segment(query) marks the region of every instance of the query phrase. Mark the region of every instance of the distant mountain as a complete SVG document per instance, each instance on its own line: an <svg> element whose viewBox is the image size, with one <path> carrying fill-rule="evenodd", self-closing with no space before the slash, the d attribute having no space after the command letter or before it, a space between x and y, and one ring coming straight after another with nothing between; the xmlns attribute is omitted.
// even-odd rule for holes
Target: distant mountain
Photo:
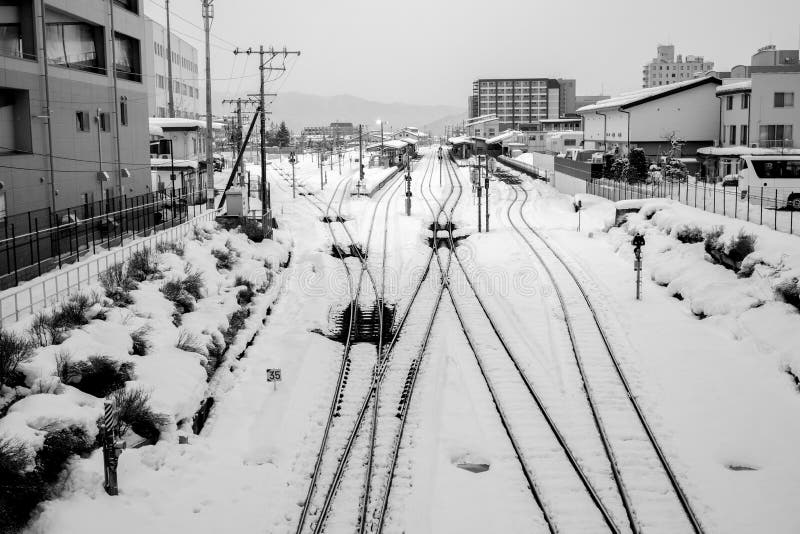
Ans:
<svg viewBox="0 0 800 534"><path fill-rule="evenodd" d="M399 103L382 103L348 95L322 96L291 92L286 92L279 95L269 109L272 113L267 119L276 122L285 121L290 130L299 133L304 126L315 126L326 125L332 122L350 122L376 128L376 120L381 119L392 129L408 126L415 126L426 131L430 129L434 135L442 133L445 122L448 118L462 116L454 122L462 121L464 113L460 108L444 105L418 105ZM230 113L230 108L226 105L224 113ZM214 101L221 101L221 97Z"/></svg>

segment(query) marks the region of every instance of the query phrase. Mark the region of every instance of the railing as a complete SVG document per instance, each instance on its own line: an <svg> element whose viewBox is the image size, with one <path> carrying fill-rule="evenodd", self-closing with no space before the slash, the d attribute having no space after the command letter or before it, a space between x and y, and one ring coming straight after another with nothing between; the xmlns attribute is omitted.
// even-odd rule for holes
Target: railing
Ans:
<svg viewBox="0 0 800 534"><path fill-rule="evenodd" d="M182 190L166 189L134 197L115 197L102 202L95 202L51 213L47 209L15 215L5 219L0 226L0 288L5 289L41 275L53 269L79 260L81 256L96 252L99 247L109 248L124 244L126 240L178 225L203 212L206 199L206 191L191 189Z"/></svg>
<svg viewBox="0 0 800 534"><path fill-rule="evenodd" d="M795 235L800 235L800 210L794 210L788 201L790 191L783 189L759 187L743 187L735 186L725 187L720 183L709 183L691 178L685 182L628 183L605 179L587 181L587 193L601 196L613 201L632 199L665 198L676 200L684 204L718 214L767 226L773 229Z"/></svg>
<svg viewBox="0 0 800 534"><path fill-rule="evenodd" d="M0 292L0 326L5 325L8 320L17 321L24 317L63 300L70 295L97 282L99 275L115 264L126 261L133 253L144 248L154 249L159 243L176 241L189 233L195 225L201 222L213 220L217 214L217 210L207 210L196 216L181 223L144 237L136 238L127 244L108 250L103 250L81 261L52 273L31 280L19 287Z"/></svg>

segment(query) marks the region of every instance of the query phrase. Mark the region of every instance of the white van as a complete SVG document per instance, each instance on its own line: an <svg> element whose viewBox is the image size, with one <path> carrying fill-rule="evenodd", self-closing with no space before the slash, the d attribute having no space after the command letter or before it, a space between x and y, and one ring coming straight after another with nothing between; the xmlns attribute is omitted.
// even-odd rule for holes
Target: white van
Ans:
<svg viewBox="0 0 800 534"><path fill-rule="evenodd" d="M780 197L786 199L786 207L800 210L800 156L796 155L741 155L742 165L739 174L738 186L742 189L742 198L746 196L751 189L753 195L765 196L762 188L766 188Z"/></svg>

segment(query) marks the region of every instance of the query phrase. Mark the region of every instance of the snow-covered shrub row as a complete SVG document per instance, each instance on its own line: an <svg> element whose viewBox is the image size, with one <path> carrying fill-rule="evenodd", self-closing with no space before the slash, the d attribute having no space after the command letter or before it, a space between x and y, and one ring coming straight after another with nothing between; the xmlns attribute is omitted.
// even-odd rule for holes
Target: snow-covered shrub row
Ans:
<svg viewBox="0 0 800 534"><path fill-rule="evenodd" d="M630 215L624 226L609 230L609 237L620 253L632 256L631 235L641 231L647 242L644 248L644 265L652 280L665 287L673 295L681 297L698 317L711 317L731 330L735 337L749 335L760 345L771 349L780 357L782 367L800 371L800 320L800 238L750 223L702 211L676 202L657 200L622 201L626 207L639 207L639 211ZM738 273L717 263L709 255L708 251L722 251L738 264Z"/></svg>
<svg viewBox="0 0 800 534"><path fill-rule="evenodd" d="M73 453L87 454L97 446L98 424L106 397L116 405L121 426L128 440L174 439L179 428L190 427L192 417L207 393L208 382L215 370L225 363L227 345L242 343L236 335L246 327L253 333L258 326L250 317L252 308L262 310L259 299L268 288L279 265L288 259L287 247L273 240L255 243L239 230L222 230L212 222L196 226L192 238L174 246L160 245L157 250L134 254L128 263L111 267L87 292L0 331L0 524L19 524L27 519L35 504L49 496L52 470L58 474ZM232 260L219 268L218 250L225 250ZM179 326L173 323L175 315L180 316ZM171 294L164 286L177 287Z"/></svg>

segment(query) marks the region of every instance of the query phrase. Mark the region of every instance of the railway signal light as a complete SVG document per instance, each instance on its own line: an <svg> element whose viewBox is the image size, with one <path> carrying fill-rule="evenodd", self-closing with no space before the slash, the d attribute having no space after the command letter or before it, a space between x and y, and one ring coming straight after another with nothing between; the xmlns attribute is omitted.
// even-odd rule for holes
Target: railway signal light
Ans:
<svg viewBox="0 0 800 534"><path fill-rule="evenodd" d="M577 214L578 218L578 224L577 231L580 232L581 228L581 219L582 201L580 200L574 200L573 205L574 209Z"/></svg>
<svg viewBox="0 0 800 534"><path fill-rule="evenodd" d="M641 257L642 253L642 248L645 244L645 240L643 234L637 233L633 238L631 244L633 245L635 258L634 263L634 269L636 273L636 299L641 300L641 281L642 261Z"/></svg>

